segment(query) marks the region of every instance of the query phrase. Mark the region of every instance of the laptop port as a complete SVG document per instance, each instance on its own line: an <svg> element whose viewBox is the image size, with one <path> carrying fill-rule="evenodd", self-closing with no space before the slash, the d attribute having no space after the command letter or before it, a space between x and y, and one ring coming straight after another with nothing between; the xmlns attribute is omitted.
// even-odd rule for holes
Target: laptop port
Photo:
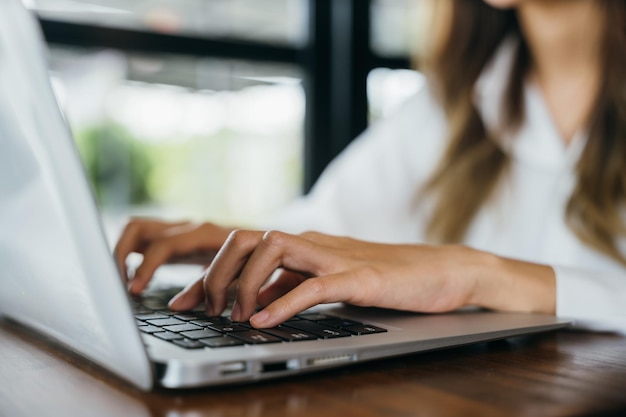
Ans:
<svg viewBox="0 0 626 417"><path fill-rule="evenodd" d="M341 354L337 355L333 355L321 357L316 357L307 359L305 364L309 367L322 366L329 366L336 365L342 363L350 362L355 361L356 358L355 355L349 354Z"/></svg>
<svg viewBox="0 0 626 417"><path fill-rule="evenodd" d="M232 362L224 363L219 365L219 371L222 376L237 374L245 372L247 369L247 364L243 360L238 362Z"/></svg>
<svg viewBox="0 0 626 417"><path fill-rule="evenodd" d="M287 362L285 361L280 361L282 362L277 362L263 363L262 366L262 371L263 373L276 372L284 371L288 370Z"/></svg>

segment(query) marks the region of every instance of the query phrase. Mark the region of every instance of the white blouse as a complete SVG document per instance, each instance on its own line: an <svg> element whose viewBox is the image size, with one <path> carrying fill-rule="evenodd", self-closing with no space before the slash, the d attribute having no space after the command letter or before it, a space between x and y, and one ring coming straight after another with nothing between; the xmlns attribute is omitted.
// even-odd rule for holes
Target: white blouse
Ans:
<svg viewBox="0 0 626 417"><path fill-rule="evenodd" d="M463 243L471 247L503 256L553 266L557 282L557 315L575 319L577 326L592 329L626 332L626 269L614 260L582 243L565 224L565 208L576 181L575 166L587 139L586 133L580 131L568 147L559 135L539 90L529 83L525 88L525 121L518 133L502 138L502 145L511 157L511 169L494 199L480 211L473 221ZM425 81L423 88L394 115L368 129L331 163L309 194L296 202L273 222L273 227L295 233L307 230L312 230L373 241L395 243L425 243L425 220L430 217L428 204L416 205L416 194L430 177L447 145L447 123L440 104L434 99ZM487 126L494 128L499 119L502 100L513 58L514 45L506 41L477 82L475 89L475 102ZM626 241L622 238L618 243L622 251L626 251Z"/></svg>

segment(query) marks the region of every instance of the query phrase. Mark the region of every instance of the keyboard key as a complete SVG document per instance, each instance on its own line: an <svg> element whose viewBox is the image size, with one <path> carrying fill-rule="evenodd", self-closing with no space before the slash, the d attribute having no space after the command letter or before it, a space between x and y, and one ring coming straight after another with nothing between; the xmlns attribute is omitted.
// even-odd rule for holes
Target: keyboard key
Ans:
<svg viewBox="0 0 626 417"><path fill-rule="evenodd" d="M317 313L307 313L305 314L301 314L296 317L298 317L302 319L314 321L319 321L324 320L336 318L334 317L323 314Z"/></svg>
<svg viewBox="0 0 626 417"><path fill-rule="evenodd" d="M197 341L201 343L206 346L213 348L217 348L233 346L239 346L244 345L244 341L228 336L222 336L224 337L201 339Z"/></svg>
<svg viewBox="0 0 626 417"><path fill-rule="evenodd" d="M211 317L206 315L207 314L203 314L200 318L199 316L198 319L207 320L214 324L228 325L229 324L233 323L233 322L229 317L223 316L215 316Z"/></svg>
<svg viewBox="0 0 626 417"><path fill-rule="evenodd" d="M248 331L240 332L236 332L230 333L231 336L240 339L249 344L259 344L274 343L278 343L284 341L280 338L266 333L263 333L257 330L250 330Z"/></svg>
<svg viewBox="0 0 626 417"><path fill-rule="evenodd" d="M227 333L237 332L248 331L250 327L245 327L244 325L236 324L232 323L234 324L212 324L208 326L211 329L222 332Z"/></svg>
<svg viewBox="0 0 626 417"><path fill-rule="evenodd" d="M148 314L153 313L151 310L143 306L139 305L131 305L131 309L134 315L141 314Z"/></svg>
<svg viewBox="0 0 626 417"><path fill-rule="evenodd" d="M300 320L302 321L286 322L284 325L290 327L310 333L324 339L333 338L345 337L352 336L351 333L343 330L327 326L321 324L306 320Z"/></svg>
<svg viewBox="0 0 626 417"><path fill-rule="evenodd" d="M188 349L198 349L203 348L206 346L198 341L186 339L181 339L179 340L173 340L172 343L178 346Z"/></svg>
<svg viewBox="0 0 626 417"><path fill-rule="evenodd" d="M319 323L325 325L337 328L344 328L350 326L355 326L362 325L362 323L353 320L340 318L337 317L333 318L319 321Z"/></svg>
<svg viewBox="0 0 626 417"><path fill-rule="evenodd" d="M365 324L366 325L351 326L345 327L342 329L352 333L356 335L361 335L387 332L386 329L371 325Z"/></svg>
<svg viewBox="0 0 626 417"><path fill-rule="evenodd" d="M184 338L180 335L176 333L168 332L155 332L157 333L152 333L152 335L159 338L163 340L169 341L178 339L182 339Z"/></svg>
<svg viewBox="0 0 626 417"><path fill-rule="evenodd" d="M185 321L177 319L173 317L167 317L169 318L155 319L147 320L147 323L153 325L161 327L166 326L170 326L183 324L187 323Z"/></svg>
<svg viewBox="0 0 626 417"><path fill-rule="evenodd" d="M197 319L190 321L190 323L203 327L206 327L213 324L210 320L200 319Z"/></svg>
<svg viewBox="0 0 626 417"><path fill-rule="evenodd" d="M147 325L149 326L142 326L137 328L141 331L141 332L150 334L152 333L159 332L163 332L163 329L160 328L155 326Z"/></svg>
<svg viewBox="0 0 626 417"><path fill-rule="evenodd" d="M222 337L223 334L213 330L207 329L203 329L199 330L189 331L179 333L186 338L195 340L205 338L218 337Z"/></svg>
<svg viewBox="0 0 626 417"><path fill-rule="evenodd" d="M287 341L291 342L296 341L317 340L317 337L313 335L300 330L299 330L284 326L277 327L279 328L263 329L262 332L267 333L280 338Z"/></svg>
<svg viewBox="0 0 626 417"><path fill-rule="evenodd" d="M184 324L168 326L163 327L163 329L169 331L178 333L181 332L192 331L197 330L201 330L201 327L198 326L190 323L186 323Z"/></svg>
<svg viewBox="0 0 626 417"><path fill-rule="evenodd" d="M193 323L205 327L210 326L216 329L218 329L224 326L229 326L233 324L242 324L231 321L231 319L227 317L222 316L214 317L210 317L203 313L198 315L196 319L191 321Z"/></svg>
<svg viewBox="0 0 626 417"><path fill-rule="evenodd" d="M136 313L135 318L143 321L154 319L165 319L169 317L170 316L159 313L152 312L152 313L141 314L137 314Z"/></svg>
<svg viewBox="0 0 626 417"><path fill-rule="evenodd" d="M191 314L195 315L196 318L202 320L208 320L210 317L203 311L193 311L195 312L191 312Z"/></svg>
<svg viewBox="0 0 626 417"><path fill-rule="evenodd" d="M175 314L174 317L174 318L185 321L189 321L196 320L197 318L196 314L192 313L183 313L179 314Z"/></svg>

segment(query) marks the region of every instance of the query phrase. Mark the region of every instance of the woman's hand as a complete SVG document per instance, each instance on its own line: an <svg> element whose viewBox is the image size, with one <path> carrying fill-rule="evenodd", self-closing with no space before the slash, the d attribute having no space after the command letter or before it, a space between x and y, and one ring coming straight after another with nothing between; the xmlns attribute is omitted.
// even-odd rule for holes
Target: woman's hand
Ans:
<svg viewBox="0 0 626 417"><path fill-rule="evenodd" d="M308 308L321 303L344 302L361 306L373 306L423 312L445 312L467 305L473 304L496 308L535 311L534 300L521 304L512 300L520 295L508 293L514 288L520 292L525 288L516 278L515 263L486 253L458 246L390 245L373 243L315 233L292 235L275 231L265 232L238 230L231 233L202 278L187 287L169 303L173 310L188 310L205 300L208 315L220 315L227 304L226 290L236 279L238 290L231 316L236 321L250 320L255 327L273 327ZM540 280L531 279L527 296L534 298L537 292L550 287L551 268L538 265L520 263L528 268L527 273L543 273ZM266 306L262 311L252 316L258 304ZM508 275L499 276L495 271L506 272L506 268L513 268ZM285 272L270 280L276 271L281 269Z"/></svg>
<svg viewBox="0 0 626 417"><path fill-rule="evenodd" d="M135 294L140 293L148 284L157 268L166 262L184 261L208 264L227 238L232 228L221 227L210 223L174 222L168 222L146 219L133 219L126 226L115 248L115 257L124 279L128 281L126 262L128 255L134 252L143 254L143 261L136 269L133 277L131 277L129 290Z"/></svg>

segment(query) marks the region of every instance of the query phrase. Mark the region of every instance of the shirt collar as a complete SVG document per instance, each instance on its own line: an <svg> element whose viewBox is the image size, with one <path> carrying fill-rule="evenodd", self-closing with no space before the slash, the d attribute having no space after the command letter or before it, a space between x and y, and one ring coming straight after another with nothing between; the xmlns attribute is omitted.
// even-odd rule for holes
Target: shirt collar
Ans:
<svg viewBox="0 0 626 417"><path fill-rule="evenodd" d="M488 130L493 133L501 147L514 159L542 167L551 170L561 170L565 168L573 168L580 156L586 142L587 134L581 131L576 134L569 146L565 145L552 119L540 90L530 81L525 82L523 95L525 119L517 132L508 132L502 128L502 110L509 79L515 60L515 56L519 40L514 37L508 37L501 44L479 77L474 88L474 102Z"/></svg>

